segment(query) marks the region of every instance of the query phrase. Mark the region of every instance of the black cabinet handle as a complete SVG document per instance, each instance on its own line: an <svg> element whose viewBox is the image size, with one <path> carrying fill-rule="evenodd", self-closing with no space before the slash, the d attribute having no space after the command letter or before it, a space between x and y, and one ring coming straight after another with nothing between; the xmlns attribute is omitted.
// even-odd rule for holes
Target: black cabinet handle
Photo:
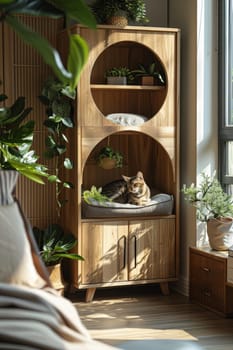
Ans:
<svg viewBox="0 0 233 350"><path fill-rule="evenodd" d="M119 260L119 270L121 270L125 268L126 264L126 237L125 235L121 237L118 241L118 255L120 259ZM123 253L123 261L122 261L121 257L122 259L122 251ZM122 243L123 240L123 245Z"/></svg>
<svg viewBox="0 0 233 350"><path fill-rule="evenodd" d="M137 239L136 235L133 235L134 243L134 268L136 268L137 264Z"/></svg>

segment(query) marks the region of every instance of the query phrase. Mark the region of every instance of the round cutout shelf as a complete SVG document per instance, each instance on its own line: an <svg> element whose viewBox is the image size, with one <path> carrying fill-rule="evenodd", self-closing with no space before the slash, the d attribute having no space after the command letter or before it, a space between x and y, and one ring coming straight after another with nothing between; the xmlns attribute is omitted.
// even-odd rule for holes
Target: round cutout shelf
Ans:
<svg viewBox="0 0 233 350"><path fill-rule="evenodd" d="M82 184L84 189L90 189L93 185L98 188L109 182L119 179L124 175L129 176L134 176L138 171L142 172L151 189L157 189L166 193L173 193L172 163L167 152L158 141L143 133L134 131L124 131L115 133L101 140L91 151L85 163L83 171L83 182ZM122 155L122 167L115 167L107 170L100 166L98 161L99 155L104 147L111 147L112 150Z"/></svg>
<svg viewBox="0 0 233 350"><path fill-rule="evenodd" d="M126 126L136 126L142 124L156 115L161 108L165 100L167 93L167 84L168 86L167 75L164 66L159 57L150 49L144 45L131 41L122 41L108 47L99 55L94 64L91 74L91 91L93 99L97 107L105 117L114 123ZM107 83L106 73L109 69L124 67L129 69L131 73L127 78L127 83L116 84L112 84ZM154 73L153 82L145 81L148 77L135 72L141 69L149 71L154 69Z"/></svg>

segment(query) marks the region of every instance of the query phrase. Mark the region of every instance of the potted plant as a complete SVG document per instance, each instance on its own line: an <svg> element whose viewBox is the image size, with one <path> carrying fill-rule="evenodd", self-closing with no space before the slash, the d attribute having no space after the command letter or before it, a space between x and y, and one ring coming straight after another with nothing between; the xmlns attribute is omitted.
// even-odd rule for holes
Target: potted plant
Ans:
<svg viewBox="0 0 233 350"><path fill-rule="evenodd" d="M127 25L129 20L135 23L139 23L144 24L148 22L148 18L146 16L146 6L144 1L142 0L95 0L91 7L94 14L98 23L109 24L123 26Z"/></svg>
<svg viewBox="0 0 233 350"><path fill-rule="evenodd" d="M51 224L43 230L37 227L33 227L33 233L37 244L39 249L40 255L42 259L48 270L50 279L55 289L64 289L64 282L61 271L61 263L63 259L84 260L83 257L75 253L71 253L70 250L76 246L77 242L74 236L70 233L65 233L62 227L58 224Z"/></svg>
<svg viewBox="0 0 233 350"><path fill-rule="evenodd" d="M133 80L134 78L129 68L125 67L115 67L108 69L105 74L105 76L107 80L107 84L124 85L126 85L128 81L129 80Z"/></svg>
<svg viewBox="0 0 233 350"><path fill-rule="evenodd" d="M49 78L44 84L41 95L39 97L40 101L46 106L47 119L45 119L43 124L47 129L47 134L45 140L45 144L46 148L44 153L45 157L51 160L54 160L55 175L48 178L50 182L55 182L56 187L55 194L56 205L58 217L60 217L62 205L67 201L63 198L62 199L63 190L73 188L73 184L68 181L62 181L61 178L62 169L69 170L73 168L73 162L65 154L67 150L68 139L66 135L66 130L73 127L73 103L76 95L73 92L71 95L68 86L60 82L55 78ZM65 175L64 170L63 173Z"/></svg>
<svg viewBox="0 0 233 350"><path fill-rule="evenodd" d="M233 198L224 192L214 173L212 177L202 172L201 177L201 181L198 186L192 185L188 187L184 184L182 191L186 200L196 208L197 218L199 220L207 223L207 232L211 248L217 250L227 250L233 243L233 232L232 228L233 220Z"/></svg>
<svg viewBox="0 0 233 350"><path fill-rule="evenodd" d="M104 169L109 170L115 168L124 166L123 165L123 157L121 153L112 149L110 146L106 146L101 149L97 156L97 161L98 165Z"/></svg>
<svg viewBox="0 0 233 350"><path fill-rule="evenodd" d="M103 204L104 206L104 203L110 201L110 199L106 196L101 193L102 192L102 188L98 188L97 190L96 186L93 185L90 190L87 190L83 191L83 195L82 196L84 200L87 204L92 204L93 202L97 202Z"/></svg>
<svg viewBox="0 0 233 350"><path fill-rule="evenodd" d="M152 62L151 64L147 65L140 64L138 65L138 69L132 70L131 73L134 77L134 78L141 77L141 84L144 85L164 85L165 83L165 78L157 62Z"/></svg>

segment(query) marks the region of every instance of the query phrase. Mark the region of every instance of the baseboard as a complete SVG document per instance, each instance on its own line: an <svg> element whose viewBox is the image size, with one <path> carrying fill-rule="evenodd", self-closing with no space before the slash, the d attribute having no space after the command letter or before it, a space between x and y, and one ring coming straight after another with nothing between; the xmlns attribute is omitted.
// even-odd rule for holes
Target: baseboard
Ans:
<svg viewBox="0 0 233 350"><path fill-rule="evenodd" d="M180 276L180 277L178 281L171 284L171 288L177 292L185 296L189 296L189 281L187 277L188 276Z"/></svg>

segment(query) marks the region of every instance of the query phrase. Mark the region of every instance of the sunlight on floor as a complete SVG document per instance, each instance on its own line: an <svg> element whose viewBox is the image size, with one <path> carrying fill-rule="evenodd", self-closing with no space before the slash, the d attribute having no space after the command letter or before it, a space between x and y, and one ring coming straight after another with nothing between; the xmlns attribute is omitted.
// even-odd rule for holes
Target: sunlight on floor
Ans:
<svg viewBox="0 0 233 350"><path fill-rule="evenodd" d="M107 314L101 313L96 313L94 314L90 314L85 316L87 320L88 319L97 319L99 318L104 319L115 319L116 317L111 316Z"/></svg>
<svg viewBox="0 0 233 350"><path fill-rule="evenodd" d="M173 329L163 329L137 328L115 328L113 329L104 329L94 330L88 329L92 337L105 340L114 338L115 339L122 339L122 334L124 334L124 339L130 340L153 339L162 340L166 339L173 340L199 340L183 330Z"/></svg>

